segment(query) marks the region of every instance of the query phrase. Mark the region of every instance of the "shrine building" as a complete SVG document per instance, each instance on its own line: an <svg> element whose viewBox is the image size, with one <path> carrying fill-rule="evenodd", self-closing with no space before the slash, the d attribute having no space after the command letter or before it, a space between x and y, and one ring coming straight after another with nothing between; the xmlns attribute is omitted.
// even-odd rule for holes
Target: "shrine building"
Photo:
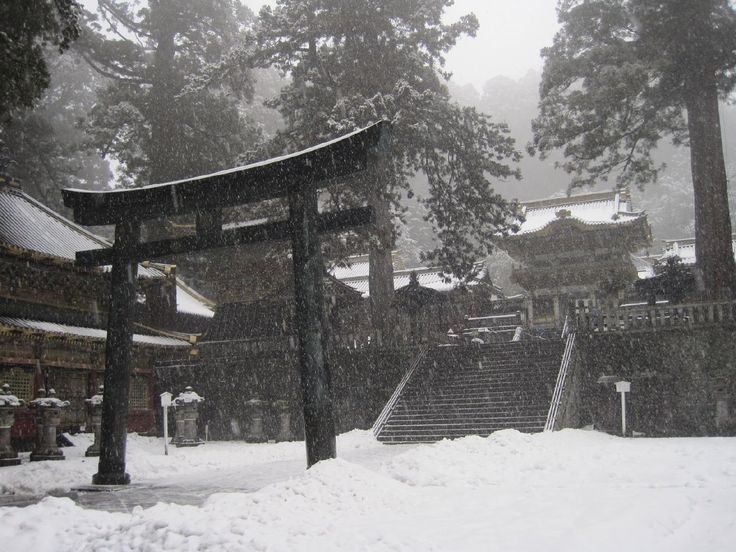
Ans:
<svg viewBox="0 0 736 552"><path fill-rule="evenodd" d="M502 239L499 244L514 260L512 279L527 291L528 295L525 305L527 323L532 326L562 327L569 308L589 309L599 305L617 305L627 289L637 278L637 269L631 254L651 243L651 230L644 212L634 210L628 190L598 192L522 203L524 219L516 233Z"/></svg>
<svg viewBox="0 0 736 552"><path fill-rule="evenodd" d="M61 429L72 430L85 424L85 399L93 395L102 381L110 283L109 267L84 268L74 265L76 251L110 247L109 242L87 231L24 193L16 181L0 175L0 383L10 383L13 394L27 401L36 397L40 388L54 388L60 398L71 401L70 407L64 410ZM131 379L129 429L133 431L146 431L152 428L154 420L154 393L153 364L161 359L186 358L196 350L194 337L204 331L214 314L211 303L177 278L175 266L144 263L139 268L139 292L135 309L134 368ZM16 437L27 438L33 431L29 412L20 412L13 430Z"/></svg>

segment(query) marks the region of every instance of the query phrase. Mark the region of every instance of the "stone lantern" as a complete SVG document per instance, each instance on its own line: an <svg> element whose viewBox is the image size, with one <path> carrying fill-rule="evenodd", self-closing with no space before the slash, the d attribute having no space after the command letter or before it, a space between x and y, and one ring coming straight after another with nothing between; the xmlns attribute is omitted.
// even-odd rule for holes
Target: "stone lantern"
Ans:
<svg viewBox="0 0 736 552"><path fill-rule="evenodd" d="M35 409L34 421L36 426L36 442L30 457L30 461L57 460L65 460L63 453L57 444L56 431L61 419L61 409L70 405L69 401L62 401L56 397L54 389L49 389L47 394L45 389L39 389L39 397L29 402L30 406Z"/></svg>
<svg viewBox="0 0 736 552"><path fill-rule="evenodd" d="M204 444L204 441L197 436L198 404L206 399L194 392L191 386L187 386L183 392L178 395L172 402L174 407L174 411L176 426L176 435L172 441L177 447L194 446Z"/></svg>
<svg viewBox="0 0 736 552"><path fill-rule="evenodd" d="M275 440L279 441L290 441L293 437L291 430L291 410L289 401L281 399L273 402L273 406L278 417L279 425L279 430Z"/></svg>
<svg viewBox="0 0 736 552"><path fill-rule="evenodd" d="M245 402L246 410L246 414L248 421L246 440L252 442L259 442L264 440L263 419L265 401L258 399L251 399Z"/></svg>
<svg viewBox="0 0 736 552"><path fill-rule="evenodd" d="M87 408L88 422L89 427L93 433L94 437L94 442L86 449L85 456L90 457L96 457L100 455L100 438L102 410L104 385L100 385L98 389L98 393L94 395L90 398L85 400Z"/></svg>
<svg viewBox="0 0 736 552"><path fill-rule="evenodd" d="M0 466L5 466L18 465L21 461L11 444L11 429L14 421L15 409L21 406L25 402L10 393L10 386L6 382L2 387L2 392L0 392Z"/></svg>

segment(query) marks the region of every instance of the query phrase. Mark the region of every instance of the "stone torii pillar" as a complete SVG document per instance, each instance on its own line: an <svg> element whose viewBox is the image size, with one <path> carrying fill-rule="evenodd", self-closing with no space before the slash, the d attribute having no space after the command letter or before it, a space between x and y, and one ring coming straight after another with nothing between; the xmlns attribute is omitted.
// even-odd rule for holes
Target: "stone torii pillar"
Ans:
<svg viewBox="0 0 736 552"><path fill-rule="evenodd" d="M136 296L138 262L129 260L136 249L140 236L140 222L134 219L117 223L115 230L114 253L111 276L111 289L105 357L105 364L102 414L100 430L100 451L98 471L93 477L93 484L110 485L128 484L131 478L125 471L129 394L131 371L133 333L132 328Z"/></svg>
<svg viewBox="0 0 736 552"><path fill-rule="evenodd" d="M330 374L325 359L324 335L323 288L324 263L322 258L318 230L318 200L316 184L312 179L290 189L289 196L293 266L295 285L296 324L299 346L307 460L308 467L323 459L334 458L336 454L336 443L330 386Z"/></svg>

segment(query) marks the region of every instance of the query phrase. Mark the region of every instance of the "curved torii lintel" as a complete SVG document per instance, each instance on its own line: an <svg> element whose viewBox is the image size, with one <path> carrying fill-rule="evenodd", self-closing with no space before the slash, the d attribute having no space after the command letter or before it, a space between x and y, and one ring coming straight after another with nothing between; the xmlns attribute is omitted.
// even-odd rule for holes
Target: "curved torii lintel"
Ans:
<svg viewBox="0 0 736 552"><path fill-rule="evenodd" d="M104 191L65 189L62 193L65 206L73 209L73 221L85 225L105 225L134 220L141 221L161 216L182 215L277 198L286 196L290 185L305 178L322 183L367 169L370 155L387 150L390 145L390 122L380 121L341 137L292 154L193 178L135 188Z"/></svg>

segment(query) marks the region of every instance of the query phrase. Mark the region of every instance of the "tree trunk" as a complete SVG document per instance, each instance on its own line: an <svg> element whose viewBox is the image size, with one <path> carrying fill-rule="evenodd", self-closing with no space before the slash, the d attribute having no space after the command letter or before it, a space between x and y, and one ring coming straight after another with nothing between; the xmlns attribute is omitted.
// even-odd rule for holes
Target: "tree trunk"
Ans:
<svg viewBox="0 0 736 552"><path fill-rule="evenodd" d="M714 74L698 78L687 97L687 108L691 155L691 168L693 184L695 212L695 242L698 285L710 298L729 296L734 290L734 274L736 269L732 245L732 234L727 189L727 180L721 136L717 89Z"/></svg>
<svg viewBox="0 0 736 552"><path fill-rule="evenodd" d="M174 14L169 0L164 0L153 5L151 19L155 34L156 46L152 68L153 75L148 119L151 124L151 146L149 152L149 184L166 182L185 176L177 172L179 155L177 150L179 143L175 96L178 93L174 66L176 53L174 24L173 20Z"/></svg>
<svg viewBox="0 0 736 552"><path fill-rule="evenodd" d="M393 275L392 249L394 244L392 219L389 200L384 196L382 188L378 185L373 188L369 198L369 205L374 209L375 223L375 234L371 237L369 249L369 285L371 316L374 331L379 343L385 341L392 333L392 325Z"/></svg>
<svg viewBox="0 0 736 552"><path fill-rule="evenodd" d="M192 175L183 174L180 170L182 154L178 151L180 142L175 97L178 92L174 67L176 52L172 0L163 0L151 4L151 18L156 44L152 67L152 83L147 117L151 126L151 141L148 153L148 184L164 183ZM176 237L167 223L166 216L146 221L143 225L143 238L147 241L169 239Z"/></svg>

